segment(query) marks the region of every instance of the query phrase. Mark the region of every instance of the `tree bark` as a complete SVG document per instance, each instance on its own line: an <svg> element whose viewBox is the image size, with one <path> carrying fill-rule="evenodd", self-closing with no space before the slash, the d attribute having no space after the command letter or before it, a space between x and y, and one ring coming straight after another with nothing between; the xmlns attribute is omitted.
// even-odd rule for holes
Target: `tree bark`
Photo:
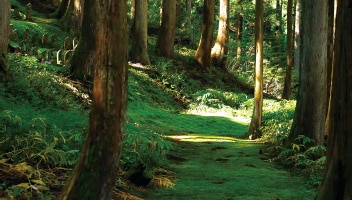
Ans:
<svg viewBox="0 0 352 200"><path fill-rule="evenodd" d="M256 52L255 69L255 82L254 101L254 105L252 118L249 129L248 134L249 136L252 135L252 139L262 136L258 128L261 126L262 120L263 94L263 36L264 32L263 27L263 15L264 9L263 0L256 0L255 17L255 48Z"/></svg>
<svg viewBox="0 0 352 200"><path fill-rule="evenodd" d="M327 102L327 39L327 0L312 0L310 1L302 1L302 26L300 29L300 34L302 35L300 75L299 80L299 88L296 107L295 114L288 142L293 144L298 135L304 135L315 140L315 143L309 145L321 145L325 142L323 137L324 129L324 123L326 118Z"/></svg>
<svg viewBox="0 0 352 200"><path fill-rule="evenodd" d="M330 128L327 155L327 164L323 180L316 198L318 200L328 200L333 199L340 200L344 199L347 200L352 199L352 175L351 171L352 165L352 159L351 155L352 149L352 139L351 135L352 131L352 95L352 81L351 77L352 73L352 19L351 0L340 0L337 5L336 28L336 38L334 44L334 59L332 79L332 98L329 124Z"/></svg>
<svg viewBox="0 0 352 200"><path fill-rule="evenodd" d="M91 0L86 0L86 5L91 11L88 15L88 19L94 19L89 24L94 26L89 31L94 33L91 42L95 44L91 54L92 58L90 64L94 71L93 105L89 120L89 132L82 149L80 159L76 165L62 194L61 199L96 199L109 200L116 181L123 133L127 100L128 48L127 9L127 5L126 1L117 1L103 0L99 1Z"/></svg>
<svg viewBox="0 0 352 200"><path fill-rule="evenodd" d="M80 32L82 26L83 16L84 4L85 0L74 0L72 15L73 15L71 20L72 20L71 24L72 22L71 26L76 33L79 32Z"/></svg>
<svg viewBox="0 0 352 200"><path fill-rule="evenodd" d="M335 4L337 0L328 0L328 51L327 72L327 110L325 123L324 134L324 145L326 145L328 138L328 134L331 132L329 124L330 118L332 95L331 97L332 83L333 65L334 55L334 51L335 27L336 8Z"/></svg>
<svg viewBox="0 0 352 200"><path fill-rule="evenodd" d="M97 37L96 33L99 28L97 23L93 23L96 19L95 9L92 4L84 5L84 15L82 23L81 34L79 42L77 47L71 59L70 65L70 69L72 78L86 82L91 82L93 79L93 70L92 65L95 61L93 60L97 43L93 42L96 37Z"/></svg>
<svg viewBox="0 0 352 200"><path fill-rule="evenodd" d="M243 27L243 15L242 13L243 9L241 5L241 11L237 13L237 45L236 56L238 60L241 56L242 52L242 43Z"/></svg>
<svg viewBox="0 0 352 200"><path fill-rule="evenodd" d="M132 57L134 61L139 62L145 65L149 65L150 63L148 52L147 43L147 25L148 5L148 1L146 0L135 0L135 13L134 22L132 28L132 42L131 57Z"/></svg>
<svg viewBox="0 0 352 200"><path fill-rule="evenodd" d="M272 37L272 47L273 51L276 55L273 60L271 64L273 65L277 65L280 68L284 68L284 66L285 60L283 56L280 56L284 50L285 48L285 46L283 42L283 22L282 9L283 1L281 0L276 0L276 7L275 11L276 19L275 26L274 37Z"/></svg>
<svg viewBox="0 0 352 200"><path fill-rule="evenodd" d="M301 35L300 31L301 23L301 1L303 0L296 0L295 9L295 24L294 43L294 67L299 70L300 70L300 57L301 39Z"/></svg>
<svg viewBox="0 0 352 200"><path fill-rule="evenodd" d="M292 21L293 7L293 0L288 0L287 7L287 53L286 58L287 64L286 71L284 88L282 98L283 99L289 100L290 99L291 89L292 78L293 58L293 25Z"/></svg>
<svg viewBox="0 0 352 200"><path fill-rule="evenodd" d="M59 3L59 7L54 11L56 12L49 14L49 17L54 18L60 19L61 18L64 16L70 4L71 0L62 0L60 4Z"/></svg>
<svg viewBox="0 0 352 200"><path fill-rule="evenodd" d="M9 44L10 28L10 10L11 4L10 0L4 0L0 8L0 73L7 73L7 57L6 59L8 44Z"/></svg>
<svg viewBox="0 0 352 200"><path fill-rule="evenodd" d="M54 13L50 14L50 17L59 19L58 23L60 27L67 31L72 30L76 33L80 31L81 29L83 17L84 4L84 0L63 0L60 4L60 6L56 9Z"/></svg>
<svg viewBox="0 0 352 200"><path fill-rule="evenodd" d="M218 33L215 44L214 45L211 52L211 57L213 58L214 62L217 67L224 68L226 64L226 55L228 51L228 47L229 33L228 34L229 26L229 0L221 0L220 3L220 7L219 24Z"/></svg>
<svg viewBox="0 0 352 200"><path fill-rule="evenodd" d="M212 62L211 55L211 49L213 38L214 21L215 1L213 0L204 0L203 12L202 31L202 32L199 44L195 54L195 59L204 69L209 70L210 70Z"/></svg>
<svg viewBox="0 0 352 200"><path fill-rule="evenodd" d="M61 17L58 22L59 22L59 26L64 30L69 31L71 26L71 14L73 10L74 0L68 0L67 4L66 5L66 0L62 2L65 3L64 7L65 11ZM61 5L59 8L60 9Z"/></svg>
<svg viewBox="0 0 352 200"><path fill-rule="evenodd" d="M156 51L159 56L162 56L167 58L172 59L174 55L174 40L175 36L176 16L176 0L163 0L162 3L162 20L160 30L157 41L156 47Z"/></svg>

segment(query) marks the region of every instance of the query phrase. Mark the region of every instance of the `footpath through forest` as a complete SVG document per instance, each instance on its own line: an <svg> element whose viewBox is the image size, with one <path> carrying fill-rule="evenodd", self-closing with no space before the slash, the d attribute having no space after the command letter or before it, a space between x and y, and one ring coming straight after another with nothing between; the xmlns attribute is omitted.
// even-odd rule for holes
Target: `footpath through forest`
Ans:
<svg viewBox="0 0 352 200"><path fill-rule="evenodd" d="M150 190L144 198L149 200L172 199L178 200L187 199L231 200L235 199L246 200L295 200L314 199L315 194L314 189L310 189L302 178L296 176L284 169L279 168L275 163L267 161L267 157L262 152L263 145L254 142L244 141L228 138L213 138L197 136L176 136L171 138L176 142L176 148L169 156L168 168L174 172L176 177L175 186L171 188Z"/></svg>

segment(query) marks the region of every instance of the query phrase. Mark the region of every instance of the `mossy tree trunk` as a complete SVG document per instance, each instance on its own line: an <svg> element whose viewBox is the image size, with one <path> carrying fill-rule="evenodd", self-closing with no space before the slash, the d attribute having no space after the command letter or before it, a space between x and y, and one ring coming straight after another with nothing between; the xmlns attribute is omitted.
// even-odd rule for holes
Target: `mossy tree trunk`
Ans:
<svg viewBox="0 0 352 200"><path fill-rule="evenodd" d="M176 0L163 0L162 3L162 11L160 32L159 33L156 45L156 51L159 56L165 57L171 59L173 58L174 54L174 41L175 37L176 19Z"/></svg>
<svg viewBox="0 0 352 200"><path fill-rule="evenodd" d="M229 0L221 0L220 2L220 6L219 25L218 32L215 44L214 45L211 52L211 58L212 56L214 62L217 67L224 68L226 64L226 56L228 51L229 29Z"/></svg>
<svg viewBox="0 0 352 200"><path fill-rule="evenodd" d="M210 70L212 62L211 56L211 52L213 37L214 21L215 13L214 15L215 7L215 1L213 0L204 0L203 13L202 27L201 36L195 55L195 59L204 69L209 70Z"/></svg>
<svg viewBox="0 0 352 200"><path fill-rule="evenodd" d="M147 22L148 8L148 0L135 0L135 13L134 22L132 26L132 32L131 30L132 40L131 57L132 57L134 61L142 63L142 64L149 65L150 63L148 52L147 41L147 26L148 20Z"/></svg>
<svg viewBox="0 0 352 200"><path fill-rule="evenodd" d="M256 0L255 11L255 49L256 53L255 68L255 80L254 101L254 105L252 117L248 133L248 136L252 136L252 139L262 136L258 128L261 126L262 120L263 96L263 36L264 32L263 27L263 15L264 9L263 0Z"/></svg>
<svg viewBox="0 0 352 200"><path fill-rule="evenodd" d="M327 39L328 41L327 33L327 0L312 0L310 1L302 1L302 22L300 30L300 34L302 35L301 52L301 61L299 77L299 88L294 119L288 141L288 146L292 143L296 143L295 139L300 135L304 135L315 140L315 144L322 145L324 142L324 125L326 117L327 103Z"/></svg>
<svg viewBox="0 0 352 200"><path fill-rule="evenodd" d="M282 99L290 100L291 88L292 78L293 58L293 15L292 17L293 11L293 0L288 0L287 7L287 45L286 60L287 64L286 69L285 82L282 97Z"/></svg>
<svg viewBox="0 0 352 200"><path fill-rule="evenodd" d="M3 0L0 9L0 73L7 73L7 50L9 42L10 30L10 10L11 4L10 0Z"/></svg>
<svg viewBox="0 0 352 200"><path fill-rule="evenodd" d="M351 77L352 73L352 19L351 0L340 0L337 5L336 28L336 39L334 43L334 57L332 85L332 98L329 124L330 128L327 155L327 163L324 177L316 198L318 200L329 200L333 199L340 200L344 199L347 200L352 199L352 175L351 171L352 165L352 159L351 155L352 149L352 139L351 135L352 131L352 81Z"/></svg>
<svg viewBox="0 0 352 200"><path fill-rule="evenodd" d="M127 101L128 53L127 7L126 1L117 1L103 0L99 1L91 0L85 2L91 12L87 16L92 20L90 24L95 26L88 32L95 32L91 42L95 44L91 55L93 58L89 64L94 70L93 104L89 120L89 132L82 149L80 159L76 165L62 194L61 199L91 199L110 200L112 191L115 186L121 149ZM92 19L88 16L90 15L95 16Z"/></svg>

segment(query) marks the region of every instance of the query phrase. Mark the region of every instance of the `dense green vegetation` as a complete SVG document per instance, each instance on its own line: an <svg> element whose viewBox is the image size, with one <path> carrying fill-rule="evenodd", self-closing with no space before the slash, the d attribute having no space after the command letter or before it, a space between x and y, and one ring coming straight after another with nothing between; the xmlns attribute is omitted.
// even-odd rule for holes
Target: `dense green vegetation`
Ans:
<svg viewBox="0 0 352 200"><path fill-rule="evenodd" d="M127 120L120 165L123 172L119 178L122 189L126 189L126 181L123 176L131 167L143 163L151 173L167 167L167 158L178 144L167 138L176 135L186 135L208 137L220 137L241 138L247 131L253 105L252 93L241 86L253 87L253 69L252 62L254 55L252 44L252 36L243 41L245 55L238 60L231 52L226 70L214 68L210 71L204 71L195 65L193 59L195 42L199 36L194 32L193 43L186 45L176 44L176 58L172 61L159 58L150 51L152 64L148 67L130 63L129 71L128 102ZM90 89L86 84L70 79L69 69L65 66L47 62L40 62L37 57L12 53L8 53L8 60L11 76L0 84L0 180L0 196L28 199L52 199L59 193L67 177L78 158L79 152L87 132L90 107ZM320 146L309 148L305 146L311 140L303 136L296 139L298 144L292 144L292 149L286 149L282 145L283 140L287 137L294 113L295 100L287 101L277 99L282 89L284 71L282 65L284 54L281 50L279 55L272 46L273 39L268 38L267 43L266 57L271 58L265 67L265 74L267 98L264 102L264 124L262 128L263 137L256 142L269 144L262 148L268 159L279 161L286 169L298 169L311 176L309 186L317 186L320 180L320 173L325 162L325 147ZM62 44L68 34L53 24L12 20L13 27L21 34L27 27L32 32L54 34L58 37L58 43ZM186 35L186 27L182 24L178 37ZM156 37L150 36L150 49L154 48ZM248 11L253 7L244 7L244 13L248 12L249 21L253 14ZM151 6L152 14L157 15L159 9ZM193 12L196 21L200 21L199 14ZM267 21L273 21L270 14L267 14ZM11 46L19 46L13 40ZM151 26L159 22L150 21ZM48 50L44 46L39 51ZM267 10L268 13L274 13L274 10ZM18 2L13 1L17 5L23 8Z"/></svg>

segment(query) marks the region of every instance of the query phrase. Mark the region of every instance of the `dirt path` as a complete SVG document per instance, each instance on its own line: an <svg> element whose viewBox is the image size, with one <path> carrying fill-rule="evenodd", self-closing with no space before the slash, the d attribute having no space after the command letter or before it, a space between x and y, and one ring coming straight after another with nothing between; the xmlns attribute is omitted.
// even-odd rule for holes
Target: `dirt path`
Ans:
<svg viewBox="0 0 352 200"><path fill-rule="evenodd" d="M177 148L173 151L169 157L169 164L168 168L175 172L176 179L176 183L175 187L167 189L157 189L149 192L145 199L169 200L173 199L178 200L187 199L231 200L235 199L246 200L282 200L295 199L299 200L308 199L306 200L314 199L315 190L308 190L306 185L302 179L295 177L284 169L280 169L273 163L266 161L265 155L259 153L262 146L259 144L237 141L228 142L215 139L209 141L201 139L196 142L184 141L178 138L176 144Z"/></svg>

